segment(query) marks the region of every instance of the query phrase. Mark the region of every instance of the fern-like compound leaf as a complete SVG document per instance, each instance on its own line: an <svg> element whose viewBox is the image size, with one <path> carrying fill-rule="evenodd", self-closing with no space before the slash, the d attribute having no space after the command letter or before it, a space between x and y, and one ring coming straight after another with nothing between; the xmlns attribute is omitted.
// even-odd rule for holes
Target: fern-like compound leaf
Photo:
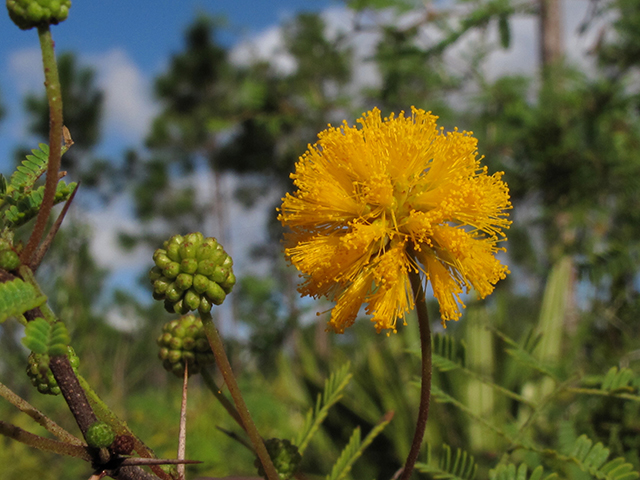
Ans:
<svg viewBox="0 0 640 480"><path fill-rule="evenodd" d="M18 316L41 305L46 301L46 297L40 294L33 285L25 282L19 278L13 278L15 279L0 283L0 323L3 323L7 318Z"/></svg>
<svg viewBox="0 0 640 480"><path fill-rule="evenodd" d="M23 225L32 219L37 215L43 200L44 192L44 185L34 190L26 193L18 199L15 203L10 205L0 216L5 226L16 228ZM62 180L59 180L54 198L54 204L58 204L67 200L78 185L74 182L68 184ZM8 198L5 198L9 204Z"/></svg>
<svg viewBox="0 0 640 480"><path fill-rule="evenodd" d="M436 334L433 338L433 349L432 360L434 367L441 371L450 371L461 367L465 367L466 363L466 346L463 342L457 343L451 336L447 335Z"/></svg>
<svg viewBox="0 0 640 480"><path fill-rule="evenodd" d="M17 167L16 171L12 175L10 183L10 188L17 190L27 190L33 187L36 181L46 170L48 163L49 149L48 145L42 143L38 145L41 148L32 150L32 155L28 155L21 165Z"/></svg>
<svg viewBox="0 0 640 480"><path fill-rule="evenodd" d="M592 441L585 435L581 435L576 441L571 453L570 457L582 470L599 479L604 480L632 480L640 477L640 473L633 471L633 465L627 462L623 457L619 457L609 462L605 463L610 453L609 449L605 448L601 442L594 445Z"/></svg>
<svg viewBox="0 0 640 480"><path fill-rule="evenodd" d="M362 442L360 440L360 431L359 427L355 428L346 447L343 450L338 460L332 469L331 474L326 477L326 480L342 480L347 476L356 460L361 456L364 451L382 431L389 423L394 415L390 412L383 416L376 426L372 429Z"/></svg>
<svg viewBox="0 0 640 480"><path fill-rule="evenodd" d="M552 473L543 478L544 470L542 466L536 467L527 479L527 468L526 464L521 464L518 468L513 464L501 464L495 469L489 471L489 480L550 480L558 478L556 473Z"/></svg>
<svg viewBox="0 0 640 480"><path fill-rule="evenodd" d="M430 474L431 478L440 479L463 480L473 480L476 476L478 467L473 456L458 448L453 456L452 451L448 445L444 444L442 454L436 459L432 454L430 444L427 450L427 463L416 463L415 467L418 471Z"/></svg>
<svg viewBox="0 0 640 480"><path fill-rule="evenodd" d="M338 402L342 396L342 393L348 384L353 375L349 371L350 365L347 363L339 369L331 374L329 378L325 381L324 390L322 395L318 395L315 408L308 412L304 425L297 438L293 443L297 446L302 456L310 440L326 417L331 406Z"/></svg>
<svg viewBox="0 0 640 480"><path fill-rule="evenodd" d="M39 355L48 354L52 356L67 354L70 341L69 335L65 325L59 321L53 324L48 323L44 318L39 317L28 323L25 329L25 335L22 340L23 345Z"/></svg>
<svg viewBox="0 0 640 480"><path fill-rule="evenodd" d="M611 392L624 391L632 391L635 389L630 384L635 376L632 370L625 368L619 370L618 368L614 366L606 374L600 389Z"/></svg>

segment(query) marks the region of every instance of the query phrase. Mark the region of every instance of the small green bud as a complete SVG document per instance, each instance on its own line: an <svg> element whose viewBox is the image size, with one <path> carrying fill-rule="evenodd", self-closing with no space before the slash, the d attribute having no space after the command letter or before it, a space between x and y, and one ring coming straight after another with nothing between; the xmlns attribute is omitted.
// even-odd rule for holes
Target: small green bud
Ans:
<svg viewBox="0 0 640 480"><path fill-rule="evenodd" d="M180 245L178 244L170 244L167 248L167 255L172 261L177 262L181 260L180 253Z"/></svg>
<svg viewBox="0 0 640 480"><path fill-rule="evenodd" d="M185 294L183 300L184 304L188 306L190 310L196 310L200 305L200 301L201 297L192 289L189 289Z"/></svg>
<svg viewBox="0 0 640 480"><path fill-rule="evenodd" d="M213 273L217 265L214 260L203 260L198 264L197 273L202 275L206 277L210 277Z"/></svg>
<svg viewBox="0 0 640 480"><path fill-rule="evenodd" d="M218 305L223 304L226 295L223 289L216 283L210 282L209 286L205 294L213 304Z"/></svg>
<svg viewBox="0 0 640 480"><path fill-rule="evenodd" d="M199 294L200 294L204 293L207 289L209 284L209 280L206 276L199 274L197 274L193 276L193 287L195 291Z"/></svg>
<svg viewBox="0 0 640 480"><path fill-rule="evenodd" d="M181 299L181 298L183 294L183 290L179 289L175 284L175 282L169 285L165 293L167 299L173 302L176 302Z"/></svg>
<svg viewBox="0 0 640 480"><path fill-rule="evenodd" d="M175 281L176 285L179 289L184 291L189 289L192 286L193 282L193 276L187 273L182 273L177 276Z"/></svg>
<svg viewBox="0 0 640 480"><path fill-rule="evenodd" d="M160 359L164 361L165 360L168 358L169 352L170 351L168 348L164 347L162 347L159 351L158 355Z"/></svg>
<svg viewBox="0 0 640 480"><path fill-rule="evenodd" d="M162 276L156 280L153 285L154 289L154 293L163 294L165 294L168 288L171 283L171 280L163 276Z"/></svg>
<svg viewBox="0 0 640 480"><path fill-rule="evenodd" d="M230 271L226 268L221 266L217 266L214 271L211 277L212 280L217 283L220 284L225 281Z"/></svg>
<svg viewBox="0 0 640 480"><path fill-rule="evenodd" d="M89 446L97 448L105 448L110 446L115 439L116 435L114 431L106 423L98 421L89 426L85 435L85 438Z"/></svg>
<svg viewBox="0 0 640 480"><path fill-rule="evenodd" d="M195 339L192 337L186 337L182 342L182 346L183 350L188 351L192 351L195 347Z"/></svg>
<svg viewBox="0 0 640 480"><path fill-rule="evenodd" d="M8 271L17 269L21 264L18 254L14 251L10 249L6 250L0 250L0 268Z"/></svg>
<svg viewBox="0 0 640 480"><path fill-rule="evenodd" d="M198 311L202 313L206 313L210 312L213 305L211 301L205 296L202 296L200 300L200 304L198 308Z"/></svg>
<svg viewBox="0 0 640 480"><path fill-rule="evenodd" d="M196 271L198 267L198 263L196 259L194 258L186 258L182 260L180 267L181 271L185 273L192 274L196 273Z"/></svg>
<svg viewBox="0 0 640 480"><path fill-rule="evenodd" d="M197 250L199 246L199 243L194 243L187 240L181 244L179 251L181 258L186 259L196 259Z"/></svg>
<svg viewBox="0 0 640 480"><path fill-rule="evenodd" d="M180 361L182 357L182 352L179 350L170 350L168 355L167 358L171 364L174 364Z"/></svg>
<svg viewBox="0 0 640 480"><path fill-rule="evenodd" d="M154 282L163 276L162 271L159 267L155 266L156 267L153 267L149 273L149 277L152 283Z"/></svg>
<svg viewBox="0 0 640 480"><path fill-rule="evenodd" d="M180 264L177 262L171 262L163 268L163 275L168 278L171 279L175 279L180 272Z"/></svg>

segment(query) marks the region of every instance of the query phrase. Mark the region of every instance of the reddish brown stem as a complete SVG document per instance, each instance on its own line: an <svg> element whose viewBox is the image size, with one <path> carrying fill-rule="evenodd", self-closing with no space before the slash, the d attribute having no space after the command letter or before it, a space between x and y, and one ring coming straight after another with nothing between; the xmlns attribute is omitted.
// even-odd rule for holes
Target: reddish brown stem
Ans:
<svg viewBox="0 0 640 480"><path fill-rule="evenodd" d="M411 271L410 274L410 280L415 297L415 301L420 333L420 339L422 355L421 374L421 383L420 404L417 422L413 440L400 480L406 480L410 478L415 464L421 448L427 422L430 403L430 397L432 373L432 357L431 334L424 290L422 285L422 281L418 272Z"/></svg>
<svg viewBox="0 0 640 480"><path fill-rule="evenodd" d="M20 255L21 263L31 264L31 257L44 235L46 225L53 203L58 181L58 172L60 168L63 131L63 108L60 83L54 49L54 44L48 24L38 28L41 49L43 61L46 92L49 104L50 118L49 145L49 156L43 200L37 217L35 226L25 248Z"/></svg>

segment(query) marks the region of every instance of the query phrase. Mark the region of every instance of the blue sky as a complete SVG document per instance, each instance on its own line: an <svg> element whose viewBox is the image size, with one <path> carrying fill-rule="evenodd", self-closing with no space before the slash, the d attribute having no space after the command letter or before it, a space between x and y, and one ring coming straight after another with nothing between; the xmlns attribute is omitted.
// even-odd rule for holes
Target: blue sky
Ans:
<svg viewBox="0 0 640 480"><path fill-rule="evenodd" d="M183 46L183 32L200 12L212 15L219 15L227 19L228 25L219 39L229 46L281 22L302 10L317 11L339 3L335 0L236 0L232 1L210 0L112 0L105 1L74 0L68 20L52 28L57 53L72 49L80 55L81 62L94 65L107 64L118 73L118 67L136 78L128 78L141 83L140 88L147 87L152 78L164 70L171 53L180 51ZM27 91L37 90L41 84L40 72L31 72L35 65L38 42L35 30L23 31L14 26L3 7L0 16L0 101L8 112L0 126L0 170L5 171L11 166L6 160L21 137L24 125L21 110L22 95ZM122 147L126 141L135 141L140 132L119 139ZM98 72L103 78L106 72Z"/></svg>

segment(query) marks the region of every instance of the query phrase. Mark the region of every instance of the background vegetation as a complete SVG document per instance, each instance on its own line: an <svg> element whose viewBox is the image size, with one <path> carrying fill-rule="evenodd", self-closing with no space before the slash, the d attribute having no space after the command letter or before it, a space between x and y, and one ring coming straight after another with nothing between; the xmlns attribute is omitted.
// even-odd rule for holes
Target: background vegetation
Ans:
<svg viewBox="0 0 640 480"><path fill-rule="evenodd" d="M503 170L512 192L514 219L507 246L511 275L488 301L470 304L462 320L448 328L437 347L434 402L426 435L435 457L446 454L445 444L474 456L480 479L502 461L539 465L566 478L602 477L579 462L568 463L544 450L569 453L582 433L640 470L638 396L640 221L640 9L635 0L597 1L593 18L585 19L583 29L602 28L586 67L567 62L552 17L559 0L535 3L500 0L461 2L437 8L400 0L353 0L347 5L357 12L353 29L331 34L320 15L303 13L282 25L288 50L298 68L286 74L265 60L238 67L218 41L219 23L199 16L185 33L185 44L154 83L160 110L147 137L147 149L129 152L123 161L98 159L92 151L99 138L102 95L89 68L80 66L72 51L59 56L66 122L76 143L62 161L70 179L82 181L92 205L107 204L123 192L131 193L140 227L137 235L121 234L123 249L142 244L154 247L171 234L202 230L226 245L231 203L274 202L267 243L253 253L268 274L241 278L227 317L243 333L226 339L247 400L263 436L293 437L329 374L349 360L354 378L308 451L302 468L310 478L327 474L357 425L365 436L386 412L394 410L394 419L352 468L352 478L391 478L404 460L412 434L418 395L415 321L390 337L376 334L364 318L342 336L329 335L312 314L324 307L298 298L295 273L283 263L275 215L276 200L291 186L288 176L297 158L327 124L355 118L375 105L385 113L418 107L438 113L445 128L473 129L490 171ZM88 228L73 217L66 225L40 274L54 309L70 328L75 350L82 360L80 371L101 395L160 456L174 457L180 400L179 381L165 373L156 357L155 339L169 315L144 299L124 292L104 292L104 274L90 257ZM216 428L238 429L197 380L191 387L187 456L205 462L188 468L190 475L255 475L251 453ZM536 76L487 77L485 63L491 51L509 48L514 15L534 15L541 23L541 61ZM0 479L89 477L86 464L40 453L3 437L0 441ZM71 430L75 426L61 398L43 398L24 380L25 355L15 323L5 322L0 333L1 380ZM352 39L364 29L377 35L371 59L381 77L378 86L362 88L355 79L359 61ZM25 98L33 133L47 139L48 125L45 97ZM133 320L131 329L117 329L107 321L107 311L115 307ZM0 418L27 428L31 424L5 402L0 402ZM198 191L193 176L211 178L210 192ZM432 465L425 445L422 470L427 473ZM234 192L223 188L229 175L236 180ZM437 325L437 307L430 310Z"/></svg>

